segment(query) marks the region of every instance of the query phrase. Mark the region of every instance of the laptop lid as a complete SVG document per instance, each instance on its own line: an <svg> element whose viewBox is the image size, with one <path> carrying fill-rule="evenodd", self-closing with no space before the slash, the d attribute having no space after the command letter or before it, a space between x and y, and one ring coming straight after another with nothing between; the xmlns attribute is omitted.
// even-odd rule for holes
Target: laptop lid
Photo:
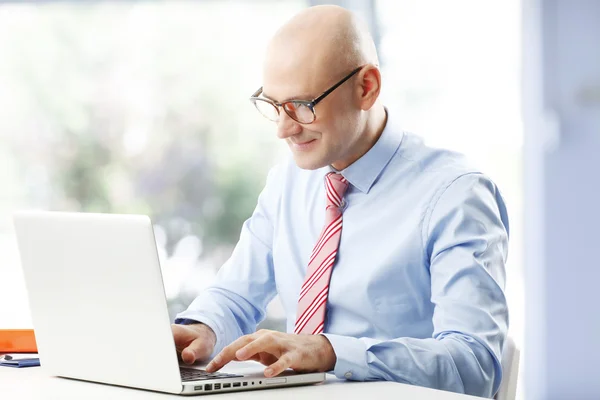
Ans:
<svg viewBox="0 0 600 400"><path fill-rule="evenodd" d="M52 375L180 394L182 386L157 251L150 219L146 216L35 211L27 212L14 213L14 222L38 349L43 368Z"/></svg>

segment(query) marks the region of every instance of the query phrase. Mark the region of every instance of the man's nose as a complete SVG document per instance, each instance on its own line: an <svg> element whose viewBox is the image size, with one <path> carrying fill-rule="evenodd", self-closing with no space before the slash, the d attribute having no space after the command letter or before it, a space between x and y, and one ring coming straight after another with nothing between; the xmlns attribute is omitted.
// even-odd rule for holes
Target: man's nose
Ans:
<svg viewBox="0 0 600 400"><path fill-rule="evenodd" d="M277 124L277 137L281 139L285 139L291 136L298 134L302 132L302 127L299 123L294 120L283 110L281 110Z"/></svg>

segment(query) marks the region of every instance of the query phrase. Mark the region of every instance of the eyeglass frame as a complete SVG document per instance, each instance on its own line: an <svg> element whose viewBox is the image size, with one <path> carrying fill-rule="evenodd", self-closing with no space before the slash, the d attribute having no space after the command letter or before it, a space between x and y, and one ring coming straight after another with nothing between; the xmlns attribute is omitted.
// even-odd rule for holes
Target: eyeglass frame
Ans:
<svg viewBox="0 0 600 400"><path fill-rule="evenodd" d="M291 100L278 103L268 98L262 97L258 97L262 93L263 87L261 86L258 90L253 93L249 99L256 106L256 101L264 101L274 106L277 111L278 117L280 116L280 108L282 108L288 116L298 123L306 125L308 124L312 124L317 118L315 110L315 106L336 89L348 80L363 68L366 65L362 65L354 69L354 70L313 100ZM294 118L287 110L284 105L290 103L297 103L308 107L311 111L313 115L312 121L308 122L301 122ZM278 120L272 120L259 111L264 117L274 122Z"/></svg>

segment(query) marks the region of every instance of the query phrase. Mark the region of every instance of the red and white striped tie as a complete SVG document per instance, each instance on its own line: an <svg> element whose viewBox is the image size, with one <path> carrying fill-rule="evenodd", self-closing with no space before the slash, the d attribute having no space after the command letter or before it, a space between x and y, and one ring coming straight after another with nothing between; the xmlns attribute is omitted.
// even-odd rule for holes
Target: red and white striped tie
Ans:
<svg viewBox="0 0 600 400"><path fill-rule="evenodd" d="M300 292L297 311L297 318L294 333L319 334L323 332L330 277L335 262L342 229L342 208L344 195L349 185L347 181L342 175L332 172L326 175L325 184L327 199L325 225L310 257L306 276Z"/></svg>

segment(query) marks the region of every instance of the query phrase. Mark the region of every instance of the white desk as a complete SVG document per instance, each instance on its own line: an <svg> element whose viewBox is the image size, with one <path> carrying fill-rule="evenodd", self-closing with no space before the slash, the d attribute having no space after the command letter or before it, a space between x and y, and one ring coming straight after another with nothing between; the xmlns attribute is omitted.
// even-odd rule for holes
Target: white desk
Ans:
<svg viewBox="0 0 600 400"><path fill-rule="evenodd" d="M135 400L139 399L148 400L155 400L198 398L197 396L187 397L159 393L46 376L42 367L16 369L5 367L0 367L0 398L5 399L34 400L108 400ZM430 400L458 400L481 399L476 397L391 382L353 382L341 381L328 375L328 379L325 383L318 385L278 389L273 389L210 395L204 398L219 400L238 399L242 400L263 399L267 400L298 399L316 400L321 399L361 399Z"/></svg>

